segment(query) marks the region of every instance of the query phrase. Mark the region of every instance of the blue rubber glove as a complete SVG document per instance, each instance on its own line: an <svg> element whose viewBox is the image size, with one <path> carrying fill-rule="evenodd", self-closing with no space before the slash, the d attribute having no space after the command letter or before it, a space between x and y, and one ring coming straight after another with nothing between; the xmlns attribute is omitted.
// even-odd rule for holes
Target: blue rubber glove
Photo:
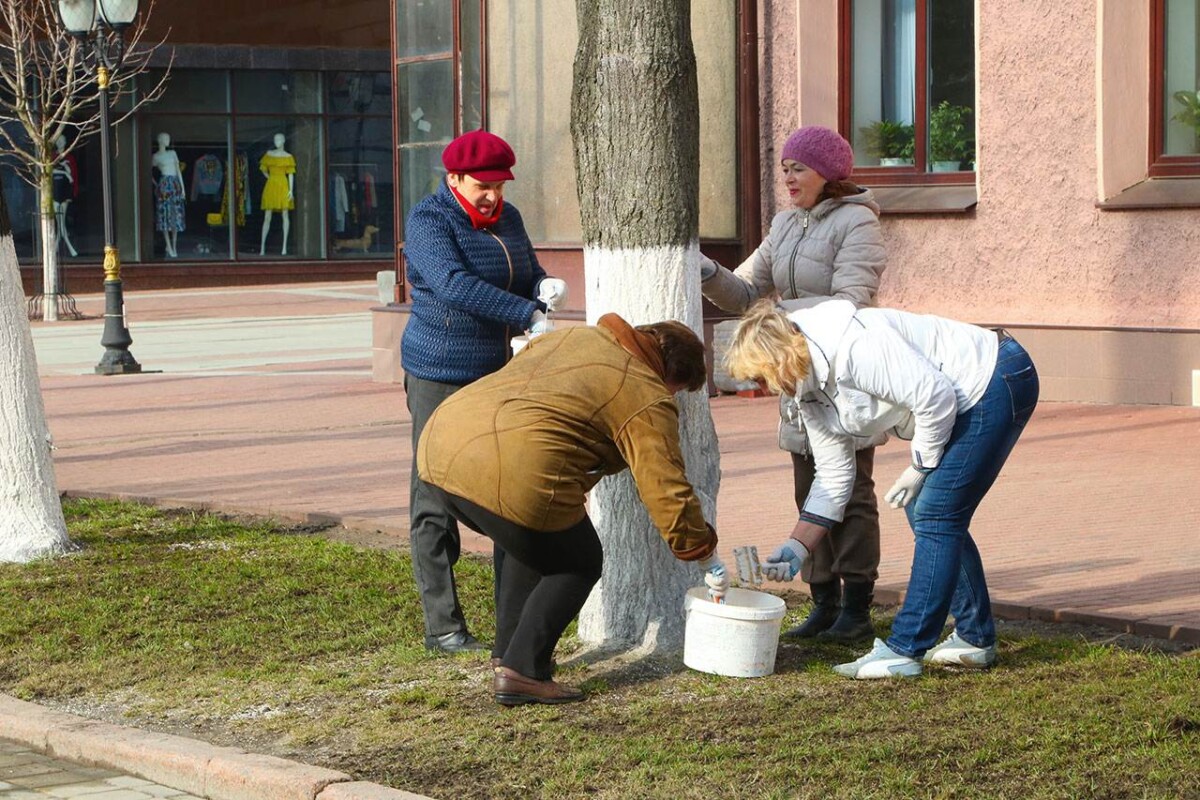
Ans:
<svg viewBox="0 0 1200 800"><path fill-rule="evenodd" d="M809 552L805 546L795 539L789 538L786 542L778 547L762 566L763 575L770 580L790 582L800 573L804 563L809 556Z"/></svg>
<svg viewBox="0 0 1200 800"><path fill-rule="evenodd" d="M730 581L726 567L722 560L714 553L708 558L697 563L705 573L704 579L709 592L709 596L716 602L720 602L729 589Z"/></svg>

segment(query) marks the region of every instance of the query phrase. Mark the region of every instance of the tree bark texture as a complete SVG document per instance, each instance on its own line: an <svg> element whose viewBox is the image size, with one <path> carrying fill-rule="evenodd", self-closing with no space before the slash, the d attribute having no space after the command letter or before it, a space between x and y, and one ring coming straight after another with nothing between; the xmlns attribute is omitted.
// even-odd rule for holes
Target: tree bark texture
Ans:
<svg viewBox="0 0 1200 800"><path fill-rule="evenodd" d="M42 167L42 178L39 188L39 198L43 270L43 299L42 304L44 321L58 321L58 307L57 296L60 290L59 284L57 223L54 206L51 167Z"/></svg>
<svg viewBox="0 0 1200 800"><path fill-rule="evenodd" d="M50 452L50 440L40 388L33 342L25 307L16 253L6 206L0 196L0 336L7 345L0 351L0 562L22 562L67 551L70 545L58 495Z"/></svg>
<svg viewBox="0 0 1200 800"><path fill-rule="evenodd" d="M583 233L588 322L594 324L603 313L616 312L634 325L677 318L702 335L698 254L698 166L699 120L696 70L690 30L690 0L577 0L580 35L574 70L571 119ZM603 480L592 492L590 509L605 548L604 574L580 615L580 638L594 644L672 649L681 646L684 628L683 601L687 588L701 583L698 568L675 560L648 517L629 473ZM720 466L715 433L706 398L700 393L679 394L682 445L689 478L698 491L707 520L713 521Z"/></svg>

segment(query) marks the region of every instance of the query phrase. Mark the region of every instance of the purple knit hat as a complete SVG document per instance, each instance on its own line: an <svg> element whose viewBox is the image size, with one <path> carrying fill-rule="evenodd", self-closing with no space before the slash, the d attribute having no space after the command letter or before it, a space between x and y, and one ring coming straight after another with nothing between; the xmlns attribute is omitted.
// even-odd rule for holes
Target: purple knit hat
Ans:
<svg viewBox="0 0 1200 800"><path fill-rule="evenodd" d="M780 161L794 160L805 165L816 172L827 181L838 181L847 179L852 171L854 159L851 144L835 131L821 126L807 126L797 130L789 136L782 149Z"/></svg>

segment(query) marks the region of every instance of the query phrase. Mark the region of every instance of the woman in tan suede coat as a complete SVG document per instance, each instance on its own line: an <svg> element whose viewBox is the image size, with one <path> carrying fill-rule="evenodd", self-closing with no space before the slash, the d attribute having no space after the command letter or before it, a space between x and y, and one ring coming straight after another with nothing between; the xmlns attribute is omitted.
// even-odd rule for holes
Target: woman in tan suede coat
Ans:
<svg viewBox="0 0 1200 800"><path fill-rule="evenodd" d="M751 256L733 272L705 258L702 264L702 293L721 309L740 314L761 298L771 298L790 311L834 298L848 300L859 307L873 306L887 259L878 216L880 210L871 191L847 181L854 165L850 144L834 130L812 125L793 132L781 151L781 168L793 207L775 216L767 236ZM846 641L873 636L870 608L880 555L878 511L872 475L875 446L886 440L886 436L858 439L856 485L843 519L807 560L802 578L809 583L815 607L803 623L783 635L802 638L817 636ZM803 520L803 504L814 481L815 463L793 399L782 396L779 446L792 454L795 502Z"/></svg>
<svg viewBox="0 0 1200 800"><path fill-rule="evenodd" d="M560 703L582 699L582 693L551 680L553 650L566 627L577 614L602 572L602 549L585 507L587 492L603 477L629 469L652 519L677 559L697 562L706 572L706 583L717 592L728 587L724 566L715 553L717 535L704 519L684 469L675 392L697 390L707 382L703 344L689 328L675 321L636 327L609 313L594 327L575 327L537 337L504 368L471 384L441 403L428 422L418 444L417 466L421 479L433 486L459 521L493 539L505 554L504 575L497 604L496 666L493 691L499 704Z"/></svg>

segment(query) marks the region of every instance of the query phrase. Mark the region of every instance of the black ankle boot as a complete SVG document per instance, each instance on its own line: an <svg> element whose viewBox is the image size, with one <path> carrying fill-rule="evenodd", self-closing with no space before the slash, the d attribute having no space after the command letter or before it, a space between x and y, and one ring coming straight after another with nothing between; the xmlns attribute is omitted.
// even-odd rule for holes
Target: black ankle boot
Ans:
<svg viewBox="0 0 1200 800"><path fill-rule="evenodd" d="M812 638L831 627L838 617L840 590L840 582L836 579L826 583L812 583L810 589L814 605L809 615L803 623L784 632L783 636L790 638Z"/></svg>
<svg viewBox="0 0 1200 800"><path fill-rule="evenodd" d="M870 613L871 603L873 599L873 582L854 582L846 581L842 598L841 611L834 623L820 634L820 638L846 642L866 639L874 636L875 631L871 622Z"/></svg>

